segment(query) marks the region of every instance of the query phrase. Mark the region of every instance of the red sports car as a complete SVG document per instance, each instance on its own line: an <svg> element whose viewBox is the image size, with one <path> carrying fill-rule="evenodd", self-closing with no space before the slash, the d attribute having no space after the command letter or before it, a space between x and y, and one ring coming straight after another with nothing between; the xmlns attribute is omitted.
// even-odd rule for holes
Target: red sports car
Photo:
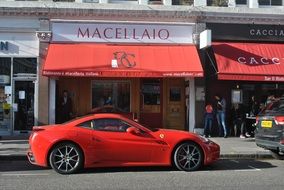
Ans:
<svg viewBox="0 0 284 190"><path fill-rule="evenodd" d="M119 114L103 113L101 114L94 114L82 117L60 125L39 126L33 127L33 132L29 138L30 149L27 154L29 161L33 164L47 167L50 166L57 172L63 174L69 174L74 173L83 168L95 167L132 166L169 166L174 165L180 170L189 171L198 170L201 166L207 165L219 159L220 151L220 147L213 142L196 134L183 131L163 129L149 129L134 121L126 118Z"/></svg>

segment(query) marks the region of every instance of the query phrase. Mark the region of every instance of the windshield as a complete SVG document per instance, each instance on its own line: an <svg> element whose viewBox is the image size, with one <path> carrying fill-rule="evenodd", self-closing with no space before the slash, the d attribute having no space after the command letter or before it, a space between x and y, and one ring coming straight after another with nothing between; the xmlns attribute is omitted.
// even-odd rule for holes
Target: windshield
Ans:
<svg viewBox="0 0 284 190"><path fill-rule="evenodd" d="M282 114L280 115L284 114L284 99L279 99L281 100L277 100L271 103L264 108L260 113L260 115L267 114Z"/></svg>

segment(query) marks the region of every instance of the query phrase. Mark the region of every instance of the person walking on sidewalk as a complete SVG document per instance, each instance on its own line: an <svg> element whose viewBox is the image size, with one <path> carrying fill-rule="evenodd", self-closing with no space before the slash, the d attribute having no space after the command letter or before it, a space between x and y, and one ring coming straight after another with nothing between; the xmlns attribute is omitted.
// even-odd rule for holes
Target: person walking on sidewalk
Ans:
<svg viewBox="0 0 284 190"><path fill-rule="evenodd" d="M204 123L205 121L204 126L204 133L205 137L211 137L212 126L213 118L213 108L211 104L209 103L208 103L205 108L205 114L204 119L205 119Z"/></svg>
<svg viewBox="0 0 284 190"><path fill-rule="evenodd" d="M217 100L216 109L217 110L216 114L219 130L219 135L221 138L222 134L222 130L223 132L224 138L227 138L227 130L225 122L226 114L226 100L222 97L220 95L216 94L215 96L216 102Z"/></svg>

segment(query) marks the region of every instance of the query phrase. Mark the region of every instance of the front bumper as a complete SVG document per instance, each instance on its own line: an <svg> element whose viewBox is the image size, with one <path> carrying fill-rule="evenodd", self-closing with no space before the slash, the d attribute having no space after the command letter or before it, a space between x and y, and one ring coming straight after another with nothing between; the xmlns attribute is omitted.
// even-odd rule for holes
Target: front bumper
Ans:
<svg viewBox="0 0 284 190"><path fill-rule="evenodd" d="M206 153L204 165L208 165L218 160L219 160L220 156L220 146L214 142L212 141L211 141L206 144L206 150L205 155Z"/></svg>
<svg viewBox="0 0 284 190"><path fill-rule="evenodd" d="M34 156L31 150L28 150L27 155L27 157L30 163L32 164L36 164Z"/></svg>

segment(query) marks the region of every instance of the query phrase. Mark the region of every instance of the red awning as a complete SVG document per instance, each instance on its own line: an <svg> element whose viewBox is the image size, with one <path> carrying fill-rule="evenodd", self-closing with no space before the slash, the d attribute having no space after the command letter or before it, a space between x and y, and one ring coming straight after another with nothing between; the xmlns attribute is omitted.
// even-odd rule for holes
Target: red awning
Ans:
<svg viewBox="0 0 284 190"><path fill-rule="evenodd" d="M111 45L83 44L50 44L43 70L43 75L48 76L67 76L90 77L203 77L203 71L197 51L195 46L135 46L131 45L127 46Z"/></svg>
<svg viewBox="0 0 284 190"><path fill-rule="evenodd" d="M213 43L213 49L214 51L218 69L218 79L227 80L240 80L263 81L284 81L284 44L270 44L248 43Z"/></svg>

